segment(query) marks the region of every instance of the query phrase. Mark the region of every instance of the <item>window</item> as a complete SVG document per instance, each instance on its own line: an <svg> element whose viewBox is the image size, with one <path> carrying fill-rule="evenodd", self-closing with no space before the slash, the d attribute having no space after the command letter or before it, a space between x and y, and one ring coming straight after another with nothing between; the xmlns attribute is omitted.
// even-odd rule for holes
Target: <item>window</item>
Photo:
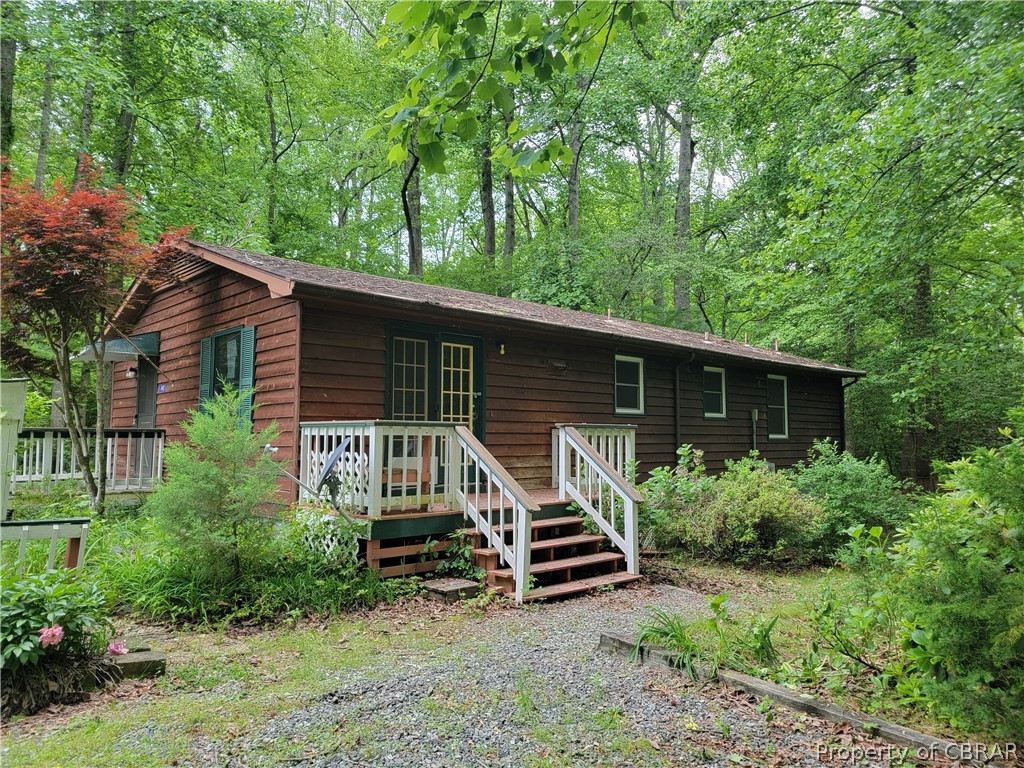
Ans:
<svg viewBox="0 0 1024 768"><path fill-rule="evenodd" d="M703 373L703 400L704 416L712 418L726 418L726 398L725 369L713 367L705 367Z"/></svg>
<svg viewBox="0 0 1024 768"><path fill-rule="evenodd" d="M644 414L644 370L642 358L622 356L616 355L615 360L615 413L620 414Z"/></svg>
<svg viewBox="0 0 1024 768"><path fill-rule="evenodd" d="M251 416L252 400L252 390L254 383L255 328L239 326L217 332L201 340L200 361L200 407L208 399L222 392L226 384L238 390L249 392L244 406Z"/></svg>
<svg viewBox="0 0 1024 768"><path fill-rule="evenodd" d="M770 439L788 439L788 384L786 376L768 375L767 380L767 409L768 435Z"/></svg>

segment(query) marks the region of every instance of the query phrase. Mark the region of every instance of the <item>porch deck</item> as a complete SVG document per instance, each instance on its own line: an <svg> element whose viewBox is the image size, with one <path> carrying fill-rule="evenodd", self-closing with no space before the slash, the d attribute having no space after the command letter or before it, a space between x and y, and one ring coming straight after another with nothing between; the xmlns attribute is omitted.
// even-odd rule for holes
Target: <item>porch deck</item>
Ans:
<svg viewBox="0 0 1024 768"><path fill-rule="evenodd" d="M552 429L552 487L525 490L466 426L444 422L364 421L302 424L300 482L305 492L328 488L335 505L368 522L367 561L387 576L431 572L448 547L435 539L465 529L476 539L472 552L478 566L487 570L489 583L523 601L538 577L552 575L547 585L574 581L592 589L592 577L614 578L622 565L631 577L638 577L637 506L642 499L627 479L635 457L635 427L629 425L557 424ZM561 516L565 522L550 529L543 522ZM566 515L570 504L575 505L580 515ZM534 554L539 560L536 568L530 568ZM582 536L585 521L591 528ZM535 544L549 539L544 548Z"/></svg>

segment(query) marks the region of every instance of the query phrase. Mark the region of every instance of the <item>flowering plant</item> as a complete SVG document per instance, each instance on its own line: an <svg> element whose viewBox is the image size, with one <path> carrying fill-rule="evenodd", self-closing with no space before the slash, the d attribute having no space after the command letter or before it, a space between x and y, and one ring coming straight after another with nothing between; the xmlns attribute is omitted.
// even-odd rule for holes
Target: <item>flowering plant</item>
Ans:
<svg viewBox="0 0 1024 768"><path fill-rule="evenodd" d="M112 625L106 615L106 601L100 589L73 570L60 569L33 575L23 575L5 570L0 591L0 667L6 677L24 666L38 665L45 659L61 663L100 655L106 647Z"/></svg>
<svg viewBox="0 0 1024 768"><path fill-rule="evenodd" d="M40 645L44 648L57 645L63 640L64 634L63 628L59 625L55 625L51 627L45 627L38 630L40 637Z"/></svg>
<svg viewBox="0 0 1024 768"><path fill-rule="evenodd" d="M108 646L107 650L110 655L124 655L128 653L128 648L124 643L118 642L111 642Z"/></svg>

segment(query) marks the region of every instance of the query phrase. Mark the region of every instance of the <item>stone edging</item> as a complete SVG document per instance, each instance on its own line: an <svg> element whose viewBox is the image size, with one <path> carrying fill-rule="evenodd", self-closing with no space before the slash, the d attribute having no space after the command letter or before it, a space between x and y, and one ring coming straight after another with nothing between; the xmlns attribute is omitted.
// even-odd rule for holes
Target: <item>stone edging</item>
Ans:
<svg viewBox="0 0 1024 768"><path fill-rule="evenodd" d="M1005 766L1006 764L994 760L982 761L962 757L962 749L967 746L925 734L896 724L850 712L806 694L800 694L780 685L724 668L719 668L716 678L725 684L774 701L785 707L810 714L823 720L847 724L870 735L932 755L945 757L968 765ZM679 674L681 670L675 662L675 655L659 647L642 645L636 659L643 665L659 667ZM624 635L602 632L598 648L607 652L628 658L632 655L636 641ZM702 676L707 678L707 670L699 669Z"/></svg>

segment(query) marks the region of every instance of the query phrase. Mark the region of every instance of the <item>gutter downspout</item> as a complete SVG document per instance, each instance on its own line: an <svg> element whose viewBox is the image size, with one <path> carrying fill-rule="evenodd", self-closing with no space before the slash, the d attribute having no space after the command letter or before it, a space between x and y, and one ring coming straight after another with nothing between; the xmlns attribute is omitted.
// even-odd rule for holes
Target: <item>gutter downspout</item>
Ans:
<svg viewBox="0 0 1024 768"><path fill-rule="evenodd" d="M695 360L696 352L691 352L688 360L682 361L677 361L674 367L674 418L675 448L678 449L682 444L681 405L681 396L680 392L681 384L681 366L690 364Z"/></svg>
<svg viewBox="0 0 1024 768"><path fill-rule="evenodd" d="M846 382L841 384L840 413L840 445L842 451L848 451L847 441L846 418L845 393L846 389L859 381L859 378L853 378L852 381Z"/></svg>

